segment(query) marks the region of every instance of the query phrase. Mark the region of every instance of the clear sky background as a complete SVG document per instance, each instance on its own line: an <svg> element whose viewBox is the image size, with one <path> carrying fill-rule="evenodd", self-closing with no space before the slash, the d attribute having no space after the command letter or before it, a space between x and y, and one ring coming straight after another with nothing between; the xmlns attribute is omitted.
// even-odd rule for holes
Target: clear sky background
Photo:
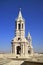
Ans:
<svg viewBox="0 0 43 65"><path fill-rule="evenodd" d="M35 51L39 52L43 52L43 0L0 0L0 52L9 52L11 49L11 41L15 35L14 32L15 34L15 19L17 18L19 10L19 8L21 8L23 17L25 18L25 20L26 32L25 32L27 37L28 33L29 32L30 32L32 37L32 43L34 50Z"/></svg>

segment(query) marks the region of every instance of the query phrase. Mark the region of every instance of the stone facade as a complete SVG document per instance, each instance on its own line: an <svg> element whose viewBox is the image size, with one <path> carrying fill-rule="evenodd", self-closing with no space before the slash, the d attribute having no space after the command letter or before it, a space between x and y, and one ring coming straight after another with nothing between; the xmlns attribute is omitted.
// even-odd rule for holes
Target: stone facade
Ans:
<svg viewBox="0 0 43 65"><path fill-rule="evenodd" d="M25 20L22 16L21 10L20 9L17 19L15 21L15 36L12 41L11 43L12 45L12 53L14 53L16 55L20 55L23 56L21 55L26 56L33 54L32 39L30 34L29 32L27 37L25 37Z"/></svg>

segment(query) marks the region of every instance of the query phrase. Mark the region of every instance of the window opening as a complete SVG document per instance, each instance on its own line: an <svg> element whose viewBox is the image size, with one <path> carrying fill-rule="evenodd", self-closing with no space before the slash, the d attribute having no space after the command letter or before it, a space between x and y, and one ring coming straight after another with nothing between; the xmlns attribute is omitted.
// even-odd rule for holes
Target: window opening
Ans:
<svg viewBox="0 0 43 65"><path fill-rule="evenodd" d="M17 46L17 54L20 54L21 50L21 47L19 46Z"/></svg>
<svg viewBox="0 0 43 65"><path fill-rule="evenodd" d="M23 28L23 23L22 25L22 30Z"/></svg>
<svg viewBox="0 0 43 65"><path fill-rule="evenodd" d="M19 23L18 25L18 29L20 30L20 26L21 27Z"/></svg>

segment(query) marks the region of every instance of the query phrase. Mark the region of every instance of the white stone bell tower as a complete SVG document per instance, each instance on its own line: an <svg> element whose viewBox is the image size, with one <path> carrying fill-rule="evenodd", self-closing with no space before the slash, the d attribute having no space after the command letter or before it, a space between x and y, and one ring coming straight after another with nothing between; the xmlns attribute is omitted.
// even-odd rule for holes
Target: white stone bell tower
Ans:
<svg viewBox="0 0 43 65"><path fill-rule="evenodd" d="M15 36L22 37L26 36L25 35L25 22L22 16L21 9L20 10L18 16L16 20L16 32Z"/></svg>
<svg viewBox="0 0 43 65"><path fill-rule="evenodd" d="M29 33L29 35L26 40L25 33L25 21L23 17L22 18L21 8L18 15L18 16L15 21L15 25L16 23L15 28L15 36L12 41L11 43L12 45L12 54L13 52L16 56L19 55L24 56L28 56L30 54L31 56L32 53L32 49L33 51L32 47L32 43L31 45L32 40L30 39L31 37Z"/></svg>

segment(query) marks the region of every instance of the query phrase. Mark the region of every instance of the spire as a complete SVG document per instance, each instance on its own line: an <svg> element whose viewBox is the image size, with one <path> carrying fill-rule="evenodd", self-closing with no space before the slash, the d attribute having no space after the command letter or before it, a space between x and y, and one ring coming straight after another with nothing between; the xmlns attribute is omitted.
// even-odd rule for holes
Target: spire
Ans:
<svg viewBox="0 0 43 65"><path fill-rule="evenodd" d="M22 18L21 7L18 15L18 18L21 18L22 20Z"/></svg>
<svg viewBox="0 0 43 65"><path fill-rule="evenodd" d="M28 32L28 37L30 37L30 32Z"/></svg>
<svg viewBox="0 0 43 65"><path fill-rule="evenodd" d="M16 21L23 20L25 21L23 17L22 18L21 8L20 8L18 16L16 19Z"/></svg>
<svg viewBox="0 0 43 65"><path fill-rule="evenodd" d="M28 33L28 38L32 39L31 38L30 32L28 32Z"/></svg>

